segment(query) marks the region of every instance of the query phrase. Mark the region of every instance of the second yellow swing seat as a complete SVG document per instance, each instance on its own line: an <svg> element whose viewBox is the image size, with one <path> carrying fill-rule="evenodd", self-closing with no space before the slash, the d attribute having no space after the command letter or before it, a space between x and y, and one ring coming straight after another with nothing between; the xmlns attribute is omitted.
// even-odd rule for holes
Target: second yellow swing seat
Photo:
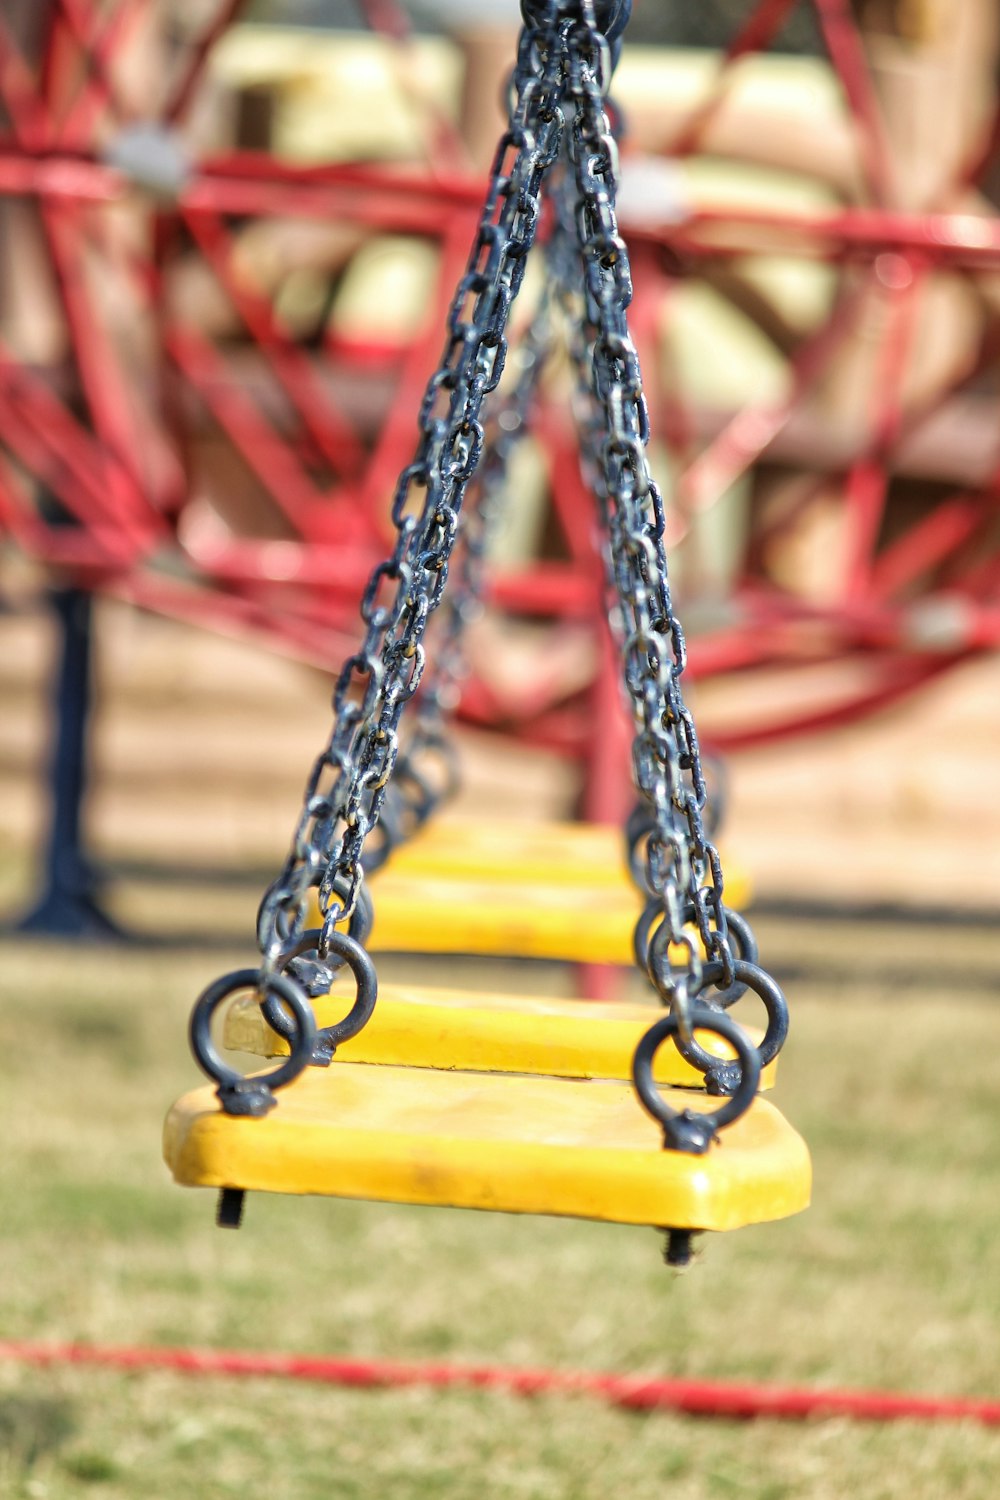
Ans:
<svg viewBox="0 0 1000 1500"><path fill-rule="evenodd" d="M661 1012L655 1005L621 1002L607 1003L547 997L498 994L384 984L370 1020L358 1034L338 1044L338 1061L484 1072L533 1074L576 1079L628 1079L637 1042ZM229 1049L264 1057L286 1056L290 1044L269 1027L255 998L236 1000L225 1018L224 1041ZM657 1052L654 1075L659 1083L698 1088L704 1079L670 1041ZM318 1029L336 1024L347 1008L344 995L335 990L311 1002ZM732 1049L712 1032L695 1033L703 1048L720 1058L732 1057ZM761 1088L773 1087L776 1059L762 1069ZM762 1033L746 1027L753 1044L759 1047Z"/></svg>
<svg viewBox="0 0 1000 1500"><path fill-rule="evenodd" d="M623 832L619 825L549 820L539 821L450 815L445 811L424 823L413 837L394 850L386 870L423 878L558 888L635 889L625 860ZM727 894L731 905L743 905L747 894L745 878L727 865Z"/></svg>
<svg viewBox="0 0 1000 1500"><path fill-rule="evenodd" d="M485 819L461 820L444 817L431 820L372 877L376 914L371 945L375 951L425 952L552 959L585 963L632 964L632 932L643 905L624 860L621 829L603 825L562 823L535 824ZM746 905L751 891L745 874L727 873L726 903L736 909ZM308 925L319 923L318 907L314 901Z"/></svg>

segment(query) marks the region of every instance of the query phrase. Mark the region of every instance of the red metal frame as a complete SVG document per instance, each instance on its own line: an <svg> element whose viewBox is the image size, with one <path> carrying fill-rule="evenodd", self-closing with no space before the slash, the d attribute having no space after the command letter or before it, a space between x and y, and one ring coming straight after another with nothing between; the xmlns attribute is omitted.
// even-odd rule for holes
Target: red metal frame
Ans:
<svg viewBox="0 0 1000 1500"><path fill-rule="evenodd" d="M428 167L359 163L304 168L252 152L228 151L199 160L172 200L144 199L108 160L106 140L131 119L119 84L131 34L157 0L49 0L40 55L29 61L0 16L0 197L35 203L55 296L74 352L68 368L43 373L0 342L0 527L22 551L121 597L220 629L256 634L276 646L330 666L350 647L361 582L386 547L388 496L414 442L414 413L440 341L440 317L471 236L482 186L456 167L462 147L440 117L429 132L438 156ZM1000 642L996 521L1000 451L974 479L955 482L930 514L914 514L898 536L884 527L894 474L921 428L972 378L991 368L997 351L984 344L976 365L920 413L903 406L902 381L925 288L934 274L976 275L1000 267L1000 218L950 212L910 213L895 207L893 170L860 37L846 0L813 0L858 142L866 202L820 212L705 207L625 226L636 263L636 334L647 355L650 400L670 443L677 485L672 525L678 543L731 483L763 461L787 463L795 423L878 289L888 316L867 435L857 450L813 465L822 484L833 470L841 479L849 561L835 599L813 600L779 588L762 564L777 524L750 537L727 626L691 640L692 678L846 656L869 664L868 682L846 701L761 726L723 726L718 742L733 745L844 721L928 680L954 661ZM757 252L820 260L837 268L842 281L829 320L791 351L788 401L721 414L699 412L656 372L659 308L677 282ZM427 239L439 249L438 307L419 336L397 346L302 345L285 330L268 295L238 264L238 231L249 219L309 218ZM538 424L548 450L553 516L563 533L563 552L491 581L497 607L555 621L588 619L600 613L600 580L564 413L546 407ZM610 712L606 651L593 698L540 676L505 696L473 676L462 709L473 722L497 723L574 754L587 754L595 705ZM269 522L263 534L208 534L195 523L200 476L191 436L208 421L258 488ZM162 358L141 394L98 304L86 266L103 256L125 282ZM797 0L761 0L748 10L707 94L674 139L676 154L694 153L725 96L734 61L768 44ZM238 15L239 0L223 0L168 79L155 117L167 130L180 129L204 77L212 47ZM178 262L198 258L210 272L242 335L221 341L177 311L170 297ZM941 589L958 602L950 635L928 650L919 612ZM108 215L125 203L147 216L146 249L116 245ZM999 114L958 174L958 184L979 181L1000 146ZM338 393L383 382L375 426L345 411ZM390 0L371 1L400 46L406 45L401 16ZM73 524L52 524L35 501L40 491L52 494ZM800 517L813 492L807 485L778 527ZM159 566L170 551L187 580L180 584ZM147 409L160 425L151 454Z"/></svg>

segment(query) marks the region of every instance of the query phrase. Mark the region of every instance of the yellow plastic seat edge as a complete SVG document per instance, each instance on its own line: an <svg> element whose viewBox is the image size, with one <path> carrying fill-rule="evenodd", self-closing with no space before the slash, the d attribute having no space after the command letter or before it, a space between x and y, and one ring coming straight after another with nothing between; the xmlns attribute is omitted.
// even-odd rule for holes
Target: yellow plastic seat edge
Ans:
<svg viewBox="0 0 1000 1500"><path fill-rule="evenodd" d="M502 1004L491 1004L488 994L384 986L371 1020L360 1034L338 1047L337 1059L370 1064L545 1075L566 1078L629 1079L634 1051L643 1034L661 1014L653 1007L628 1004L613 1007L580 1000L555 1001L539 997L502 997ZM267 1025L255 1000L237 1001L227 1015L223 1032L226 1047L265 1058L288 1054L288 1044ZM668 1041L656 1055L655 1076L663 1084L701 1088L704 1077ZM341 1018L347 1009L346 996L336 993L313 1000L318 1026L329 1026ZM712 1032L700 1032L697 1037L705 1049L722 1058L732 1056L731 1048ZM762 1072L761 1089L773 1088L777 1065L774 1059ZM763 1034L754 1028L746 1029L757 1046Z"/></svg>
<svg viewBox="0 0 1000 1500"><path fill-rule="evenodd" d="M642 907L638 895L630 886L610 889L475 883L402 874L391 868L375 877L372 886L376 916L370 944L373 951L465 954L492 957L515 956L586 963L633 964L633 930ZM308 925L319 925L320 913L314 894L310 901Z"/></svg>

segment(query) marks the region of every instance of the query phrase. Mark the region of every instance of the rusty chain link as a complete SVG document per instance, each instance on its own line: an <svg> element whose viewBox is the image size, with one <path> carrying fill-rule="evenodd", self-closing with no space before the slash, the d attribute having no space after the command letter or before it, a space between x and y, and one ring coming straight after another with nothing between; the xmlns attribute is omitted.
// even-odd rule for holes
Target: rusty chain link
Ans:
<svg viewBox="0 0 1000 1500"><path fill-rule="evenodd" d="M651 974L664 997L678 1012L685 1034L688 1000L701 986L702 957L686 925L693 917L706 954L721 965L726 984L733 983L733 963L723 898L724 883L719 855L706 830L703 816L707 791L694 724L679 685L686 663L686 642L672 605L663 541L665 526L663 500L645 454L650 430L637 351L629 333L627 311L633 295L628 251L619 233L615 204L619 156L603 101L609 80L607 48L586 19L586 5L571 37L567 95L574 105L565 147L576 195L572 213L583 280L582 331L588 357L584 360L578 339L576 363L587 371L581 446L607 537L607 563L617 602L625 685L634 715L633 770L637 786L653 817L645 854L647 886L665 914L650 943Z"/></svg>
<svg viewBox="0 0 1000 1500"><path fill-rule="evenodd" d="M482 614L487 549L504 510L509 490L512 456L530 433L541 380L556 343L554 296L556 281L549 266L533 313L507 365L508 377L514 366L515 379L489 423L482 457L463 509L447 592L440 611L439 630L429 640L428 668L413 705L414 724L399 755L383 809L382 820L388 811L394 822L393 843L421 825L456 785L458 774L448 727L459 701L461 682L467 671L467 627ZM551 240L544 248L548 264ZM369 874L372 866L366 857L365 869Z"/></svg>
<svg viewBox="0 0 1000 1500"><path fill-rule="evenodd" d="M418 688L424 664L423 634L444 590L465 492L483 448L481 415L484 398L500 381L507 351L506 324L539 225L541 177L557 155L561 133L562 52L541 43L559 7L550 2L541 22L525 24L520 40L511 117L494 159L489 189L473 249L451 305L444 357L428 384L418 418L420 435L414 459L399 478L391 513L397 536L394 552L372 573L360 607L366 633L359 651L344 664L333 694L334 723L330 741L315 762L288 858L263 903L259 933L264 969L275 972L287 943L303 930L310 888L318 882L323 925L321 957L336 925L353 912L362 880L361 853L369 830L377 821L398 752L398 726L403 707Z"/></svg>

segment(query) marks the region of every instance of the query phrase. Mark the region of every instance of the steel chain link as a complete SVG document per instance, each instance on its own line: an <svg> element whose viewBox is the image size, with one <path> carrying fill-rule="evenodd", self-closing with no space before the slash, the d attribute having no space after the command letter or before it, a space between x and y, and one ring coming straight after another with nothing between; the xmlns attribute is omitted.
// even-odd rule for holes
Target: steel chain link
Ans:
<svg viewBox="0 0 1000 1500"><path fill-rule="evenodd" d="M413 705L414 724L405 745L401 749L385 806L400 798L416 823L422 823L442 798L429 784L428 758L444 759L453 773L448 727L459 701L461 682L467 671L467 633L469 625L482 615L487 550L503 512L509 490L513 455L529 434L542 376L556 343L554 296L556 281L548 264L551 242L545 246L546 274L536 307L508 363L507 374L516 365L515 380L489 424L482 458L463 508L448 589L440 609L440 629L428 638L428 668ZM426 792L422 804L406 793L407 780Z"/></svg>
<svg viewBox="0 0 1000 1500"><path fill-rule="evenodd" d="M620 619L625 684L634 714L633 766L636 784L656 819L645 848L648 889L663 905L664 917L651 945L652 976L684 1023L689 997L701 988L702 957L685 924L692 912L705 952L721 965L726 984L732 983L733 959L726 922L721 863L703 823L706 789L695 728L679 684L686 665L685 637L673 610L663 542L665 525L662 495L650 472L646 451L649 427L638 354L629 333L627 312L632 296L629 256L619 232L615 203L619 156L603 101L609 81L608 53L594 23L592 5L584 0L569 39L567 98L573 107L565 148L575 190L573 212L584 287L582 330L588 357L577 340L576 364L588 371L582 416L582 448L608 540L608 563Z"/></svg>
<svg viewBox="0 0 1000 1500"><path fill-rule="evenodd" d="M345 663L333 693L334 723L330 741L314 763L288 859L262 905L259 936L265 972L277 972L284 950L304 929L310 888L318 882L323 925L322 956L331 933L353 911L362 880L361 855L366 836L378 817L398 751L398 724L404 705L418 689L424 664L423 636L428 620L441 601L465 492L483 448L481 413L485 396L497 387L505 364L507 319L539 226L541 178L557 155L563 124L560 102L564 69L556 0L549 0L523 28L519 44L509 124L495 155L488 193L473 249L449 311L447 340L441 364L429 381L418 418L420 436L413 461L400 475L390 514L398 536L392 556L374 570L362 599L361 614L367 629L360 650Z"/></svg>

